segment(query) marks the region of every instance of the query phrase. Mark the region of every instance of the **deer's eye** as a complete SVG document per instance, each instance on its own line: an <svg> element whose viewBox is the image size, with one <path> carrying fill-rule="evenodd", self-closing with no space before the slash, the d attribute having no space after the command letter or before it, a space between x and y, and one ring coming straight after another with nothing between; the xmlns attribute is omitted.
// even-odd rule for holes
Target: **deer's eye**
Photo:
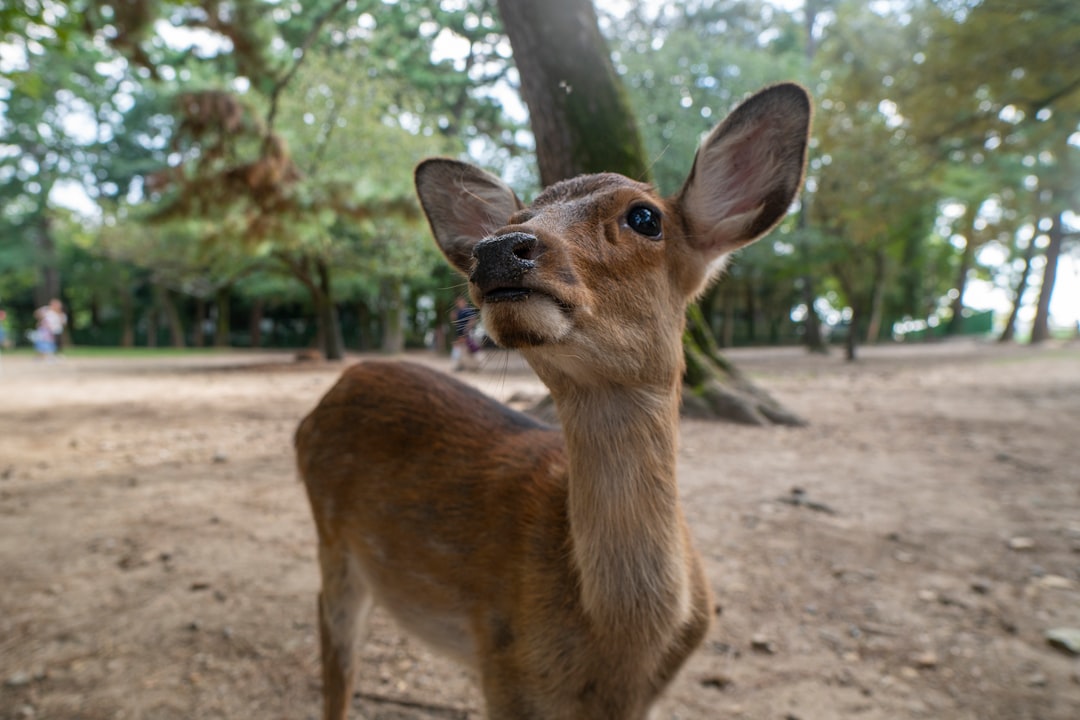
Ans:
<svg viewBox="0 0 1080 720"><path fill-rule="evenodd" d="M629 210L626 220L627 225L634 231L646 237L656 239L660 237L662 230L660 212L647 205L636 205Z"/></svg>

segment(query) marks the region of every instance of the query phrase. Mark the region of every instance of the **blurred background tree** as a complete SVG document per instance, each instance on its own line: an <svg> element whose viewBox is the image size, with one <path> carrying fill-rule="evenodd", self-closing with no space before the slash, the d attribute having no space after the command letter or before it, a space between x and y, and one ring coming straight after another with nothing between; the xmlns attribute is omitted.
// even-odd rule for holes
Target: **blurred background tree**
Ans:
<svg viewBox="0 0 1080 720"><path fill-rule="evenodd" d="M418 158L435 153L466 157L501 174L526 197L537 189L559 137L538 128L547 106L524 107L530 77L571 73L551 47L511 45L502 25L530 8L489 0L324 0L288 5L261 0L147 0L112 2L34 0L0 7L0 300L19 335L32 321L33 307L60 295L69 308L73 341L89 344L311 346L338 358L349 348L391 351L433 343L445 330L449 305L462 288L436 255L412 197L411 170ZM861 343L916 340L970 333L1036 341L1080 332L1077 153L1080 143L1080 5L1066 0L893 0L881 4L841 0L690 0L680 3L596 2L599 26L645 155L641 171L670 193L684 177L696 143L743 95L773 81L798 79L812 91L817 110L806 194L774 235L739 254L723 282L702 300L699 330L720 345L842 343L851 359ZM610 123L594 127L597 139L616 140ZM562 155L588 159L594 141Z"/></svg>

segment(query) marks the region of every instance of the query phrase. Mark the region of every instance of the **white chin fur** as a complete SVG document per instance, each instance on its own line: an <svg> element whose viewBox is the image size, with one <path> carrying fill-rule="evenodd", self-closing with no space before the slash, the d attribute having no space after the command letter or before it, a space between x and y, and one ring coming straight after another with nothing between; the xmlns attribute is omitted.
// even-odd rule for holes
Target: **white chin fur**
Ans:
<svg viewBox="0 0 1080 720"><path fill-rule="evenodd" d="M482 305L481 316L486 331L501 347L514 348L545 344L559 341L568 334L572 326L568 316L551 298L541 295L535 295L521 302L503 302Z"/></svg>

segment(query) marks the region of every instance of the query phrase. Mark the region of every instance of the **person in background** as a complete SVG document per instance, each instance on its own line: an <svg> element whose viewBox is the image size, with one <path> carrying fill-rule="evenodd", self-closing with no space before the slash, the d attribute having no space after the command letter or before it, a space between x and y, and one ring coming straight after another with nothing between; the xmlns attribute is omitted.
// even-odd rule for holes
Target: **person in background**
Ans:
<svg viewBox="0 0 1080 720"><path fill-rule="evenodd" d="M7 314L5 310L0 309L0 349L6 349L10 347L11 343L7 319Z"/></svg>
<svg viewBox="0 0 1080 720"><path fill-rule="evenodd" d="M454 371L476 369L476 364L475 354L479 349L472 337L472 332L478 320L478 311L468 303L464 297L458 297L455 301L455 306L451 314L451 320L454 327L455 337L451 353Z"/></svg>
<svg viewBox="0 0 1080 720"><path fill-rule="evenodd" d="M60 341L67 318L60 300L54 297L48 304L37 309L35 315L37 326L33 334L33 340L36 351L41 358L48 360L54 359L60 348Z"/></svg>

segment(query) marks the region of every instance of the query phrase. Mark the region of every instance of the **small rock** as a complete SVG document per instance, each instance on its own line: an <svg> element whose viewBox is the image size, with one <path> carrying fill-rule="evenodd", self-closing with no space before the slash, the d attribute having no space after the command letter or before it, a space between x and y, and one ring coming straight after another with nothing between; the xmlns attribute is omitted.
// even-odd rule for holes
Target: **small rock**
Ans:
<svg viewBox="0 0 1080 720"><path fill-rule="evenodd" d="M914 564L917 560L915 555L906 551L897 551L893 556L896 561L906 564Z"/></svg>
<svg viewBox="0 0 1080 720"><path fill-rule="evenodd" d="M913 655L912 660L918 668L928 669L935 668L939 662L938 656L932 650Z"/></svg>
<svg viewBox="0 0 1080 720"><path fill-rule="evenodd" d="M775 654L776 650L775 644L762 634L755 634L751 639L751 648L756 651L767 654Z"/></svg>
<svg viewBox="0 0 1080 720"><path fill-rule="evenodd" d="M934 602L938 600L938 595L935 591L927 589L918 591L918 597L920 601L927 602Z"/></svg>
<svg viewBox="0 0 1080 720"><path fill-rule="evenodd" d="M18 709L15 717L29 720L36 717L36 709L31 705L23 705Z"/></svg>
<svg viewBox="0 0 1080 720"><path fill-rule="evenodd" d="M1047 630L1044 636L1049 645L1068 654L1075 656L1080 656L1080 629L1064 627Z"/></svg>
<svg viewBox="0 0 1080 720"><path fill-rule="evenodd" d="M220 464L228 462L228 455L222 451L218 451L214 453L212 458L212 462L216 464Z"/></svg>
<svg viewBox="0 0 1080 720"><path fill-rule="evenodd" d="M1029 551L1035 548L1035 542L1032 538L1020 536L1009 538L1007 544L1010 549L1016 551Z"/></svg>
<svg viewBox="0 0 1080 720"><path fill-rule="evenodd" d="M700 681L700 685L704 687L720 690L723 690L732 685L733 681L731 677L723 674L715 674L702 678Z"/></svg>
<svg viewBox="0 0 1080 720"><path fill-rule="evenodd" d="M1048 679L1046 675L1040 672L1034 672L1025 679L1025 683L1030 687L1045 687L1048 683Z"/></svg>
<svg viewBox="0 0 1080 720"><path fill-rule="evenodd" d="M986 595L990 593L992 586L988 580L982 579L976 579L971 582L970 587L973 592L982 595Z"/></svg>
<svg viewBox="0 0 1080 720"><path fill-rule="evenodd" d="M1049 574L1041 577L1038 581L1039 586L1049 589L1055 589L1068 590L1076 587L1076 583L1068 578L1059 575Z"/></svg>
<svg viewBox="0 0 1080 720"><path fill-rule="evenodd" d="M30 684L32 677L30 673L18 671L8 677L5 682L5 685L9 687L21 687Z"/></svg>

